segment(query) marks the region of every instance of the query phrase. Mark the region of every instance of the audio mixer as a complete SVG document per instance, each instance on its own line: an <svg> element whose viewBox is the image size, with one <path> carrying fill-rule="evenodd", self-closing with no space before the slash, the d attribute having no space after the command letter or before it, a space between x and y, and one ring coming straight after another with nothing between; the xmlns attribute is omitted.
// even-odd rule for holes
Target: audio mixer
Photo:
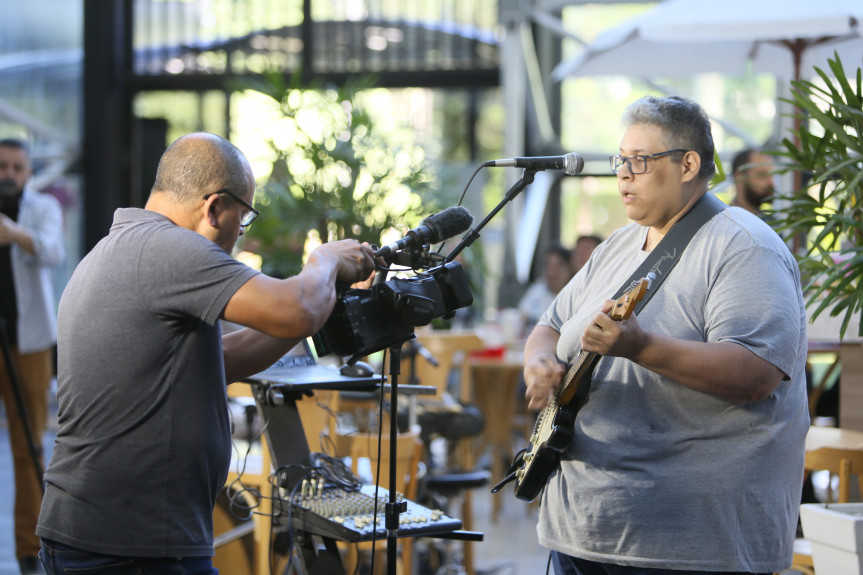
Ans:
<svg viewBox="0 0 863 575"><path fill-rule="evenodd" d="M348 542L367 541L386 538L385 519L385 506L389 499L389 493L387 489L366 484L353 491L337 487L326 486L315 489L307 489L290 499L283 493L284 498L277 500L274 504L274 511L278 512L277 522L295 529ZM448 516L441 511L424 507L397 494L397 501L406 503L406 510L399 514L398 537L430 536L458 530L462 527L461 521ZM377 488L377 505L374 497Z"/></svg>

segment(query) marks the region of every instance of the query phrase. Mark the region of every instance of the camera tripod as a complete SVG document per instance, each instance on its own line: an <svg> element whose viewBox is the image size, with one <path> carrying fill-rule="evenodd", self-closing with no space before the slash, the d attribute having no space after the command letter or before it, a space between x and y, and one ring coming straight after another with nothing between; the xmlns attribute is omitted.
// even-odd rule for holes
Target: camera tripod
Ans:
<svg viewBox="0 0 863 575"><path fill-rule="evenodd" d="M43 470L41 462L42 450L40 444L36 442L29 420L28 413L22 395L17 372L12 360L11 349L7 336L5 316L0 315L0 348L2 348L3 359L7 370L8 380L12 389L21 423L24 429L35 474L41 490L44 496ZM7 415L10 410L7 405Z"/></svg>

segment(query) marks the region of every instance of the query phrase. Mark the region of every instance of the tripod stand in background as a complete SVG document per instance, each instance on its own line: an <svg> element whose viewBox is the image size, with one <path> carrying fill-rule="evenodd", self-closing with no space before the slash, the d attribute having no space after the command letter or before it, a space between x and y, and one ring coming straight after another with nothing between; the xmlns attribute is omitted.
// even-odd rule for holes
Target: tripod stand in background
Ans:
<svg viewBox="0 0 863 575"><path fill-rule="evenodd" d="M1 348L10 386L11 386L21 423L24 429L35 474L41 490L44 496L43 470L41 462L42 451L41 442L36 441L30 424L29 417L23 398L16 369L12 359L11 350L7 335L5 318L0 314L0 348ZM7 415L11 410L7 404Z"/></svg>

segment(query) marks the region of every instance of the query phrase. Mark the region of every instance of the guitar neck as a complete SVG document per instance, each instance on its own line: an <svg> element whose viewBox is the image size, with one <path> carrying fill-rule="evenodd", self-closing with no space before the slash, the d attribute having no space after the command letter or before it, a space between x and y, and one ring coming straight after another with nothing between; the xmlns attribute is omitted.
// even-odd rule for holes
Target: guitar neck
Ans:
<svg viewBox="0 0 863 575"><path fill-rule="evenodd" d="M599 353L581 351L575 364L569 370L565 377L560 390L557 403L560 405L566 405L572 400L578 390L577 383L583 380L594 368L597 362L602 357ZM576 385L571 383L576 381Z"/></svg>
<svg viewBox="0 0 863 575"><path fill-rule="evenodd" d="M556 398L558 405L567 405L575 396L582 386L580 385L591 372L602 355L582 350L576 362L568 371L562 383ZM650 278L646 277L636 282L620 297L614 303L607 315L616 321L621 321L630 317L638 302L642 299L650 284ZM586 389L581 395L586 398L587 389ZM575 381L575 385L570 384Z"/></svg>

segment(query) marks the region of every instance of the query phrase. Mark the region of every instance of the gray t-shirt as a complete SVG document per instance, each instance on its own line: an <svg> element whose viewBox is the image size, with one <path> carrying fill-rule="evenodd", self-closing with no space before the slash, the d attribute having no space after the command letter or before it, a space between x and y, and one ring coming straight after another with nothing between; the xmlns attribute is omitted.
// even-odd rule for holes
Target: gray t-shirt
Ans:
<svg viewBox="0 0 863 575"><path fill-rule="evenodd" d="M230 460L231 442L219 317L232 295L256 273L203 236L177 226L159 213L132 208L117 210L110 233L79 263L61 298L58 320L58 370L59 430L50 464L45 475L46 488L37 535L92 552L129 556L212 556L212 511L216 495L224 485Z"/></svg>
<svg viewBox="0 0 863 575"><path fill-rule="evenodd" d="M597 365L589 399L575 421L575 438L543 492L538 528L539 541L546 547L587 560L625 565L686 570L772 572L789 567L801 494L805 437L809 425L804 370L807 352L806 319L798 268L782 240L761 220L739 208L728 208L704 225L693 238L679 262L637 318L644 329L686 340L737 343L779 368L788 377L763 401L736 403L693 390L621 358L603 357ZM558 357L574 363L580 349L579 337L600 308L648 255L642 249L648 229L634 224L617 231L596 249L588 265L566 286L540 322L559 331Z"/></svg>

